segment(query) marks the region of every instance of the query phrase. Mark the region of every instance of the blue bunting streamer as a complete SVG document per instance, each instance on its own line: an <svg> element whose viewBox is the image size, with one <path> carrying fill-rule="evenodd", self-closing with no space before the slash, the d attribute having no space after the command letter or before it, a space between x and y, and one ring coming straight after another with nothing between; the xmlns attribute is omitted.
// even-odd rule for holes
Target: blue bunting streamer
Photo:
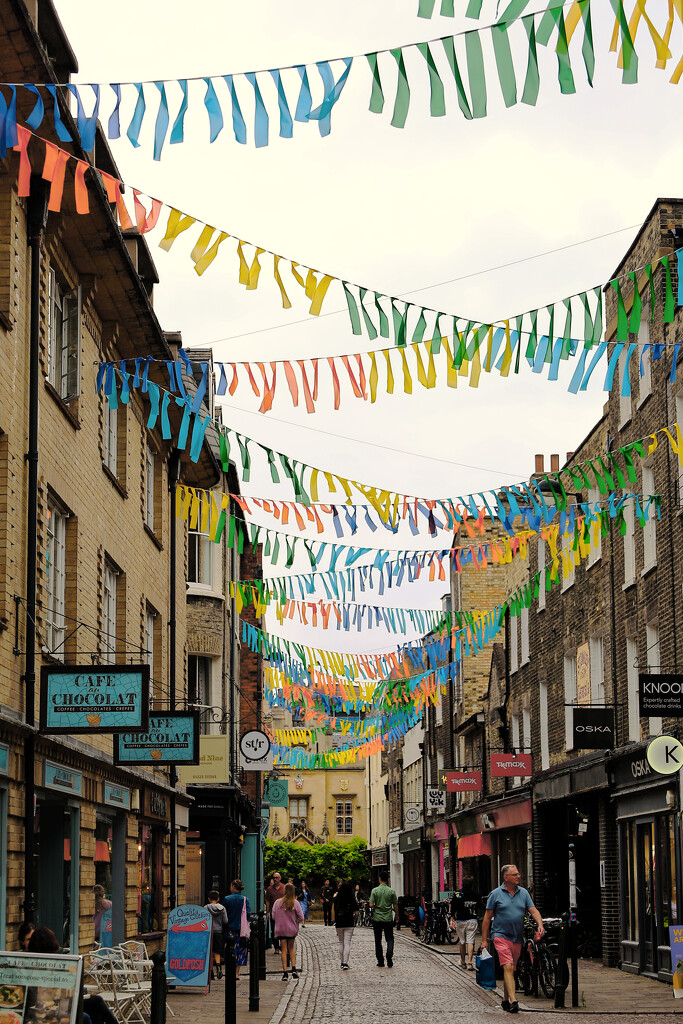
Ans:
<svg viewBox="0 0 683 1024"><path fill-rule="evenodd" d="M170 121L167 97L163 81L162 83L155 83L160 95L158 111L155 126L153 159L157 161L161 160L161 154Z"/></svg>
<svg viewBox="0 0 683 1024"><path fill-rule="evenodd" d="M138 95L133 115L126 134L133 146L138 148L140 144L138 140L146 107L143 85L137 82L134 87L138 90Z"/></svg>
<svg viewBox="0 0 683 1024"><path fill-rule="evenodd" d="M269 118L261 94L255 73L250 72L245 74L246 79L250 82L254 91L255 109L254 139L256 148L267 146L268 142L268 138Z"/></svg>
<svg viewBox="0 0 683 1024"><path fill-rule="evenodd" d="M312 99L306 66L297 66L297 71L300 75L301 81L300 89L294 119L299 122L308 122L312 106Z"/></svg>
<svg viewBox="0 0 683 1024"><path fill-rule="evenodd" d="M241 144L246 144L247 138L246 125L242 114L232 76L227 74L224 78L230 92L232 108L232 118L233 130L236 141Z"/></svg>
<svg viewBox="0 0 683 1024"><path fill-rule="evenodd" d="M188 85L187 80L179 80L178 83L182 92L182 99L180 108L173 125L169 142L173 145L184 142L184 120L188 107Z"/></svg>
<svg viewBox="0 0 683 1024"><path fill-rule="evenodd" d="M36 96L36 102L32 111L25 123L31 130L35 131L41 125L44 115L44 104L39 89L34 85L25 85L24 88Z"/></svg>
<svg viewBox="0 0 683 1024"><path fill-rule="evenodd" d="M116 105L109 119L108 124L107 132L109 139L115 140L120 138L120 108L122 96L120 84L110 84L116 98Z"/></svg>
<svg viewBox="0 0 683 1024"><path fill-rule="evenodd" d="M205 77L206 91L204 99L204 104L209 117L210 143L213 143L220 133L224 123L221 109L212 80Z"/></svg>
<svg viewBox="0 0 683 1024"><path fill-rule="evenodd" d="M293 135L293 122L282 83L280 71L276 69L270 71L276 86L278 98L278 102L280 117L280 128L279 135L283 138L291 138Z"/></svg>

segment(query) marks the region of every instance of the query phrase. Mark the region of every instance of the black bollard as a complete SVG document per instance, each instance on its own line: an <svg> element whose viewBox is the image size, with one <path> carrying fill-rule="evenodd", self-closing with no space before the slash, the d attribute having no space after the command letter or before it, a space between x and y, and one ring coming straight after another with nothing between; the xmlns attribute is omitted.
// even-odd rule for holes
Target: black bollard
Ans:
<svg viewBox="0 0 683 1024"><path fill-rule="evenodd" d="M260 1003L259 980L259 951L260 949L258 920L252 924L249 945L249 1012L258 1012Z"/></svg>
<svg viewBox="0 0 683 1024"><path fill-rule="evenodd" d="M234 940L232 935L228 934L226 939L225 950L225 1024L234 1024L236 1017L236 963L234 945Z"/></svg>
<svg viewBox="0 0 683 1024"><path fill-rule="evenodd" d="M150 1012L150 1024L166 1024L166 997L167 987L165 969L165 952L157 951L152 954L153 967L151 974L151 986L150 997L151 1001Z"/></svg>
<svg viewBox="0 0 683 1024"><path fill-rule="evenodd" d="M266 981L266 920L264 911L258 911L258 930L259 952L259 981Z"/></svg>
<svg viewBox="0 0 683 1024"><path fill-rule="evenodd" d="M567 972L568 922L568 916L565 912L562 916L562 923L560 927L558 947L558 960L555 984L555 989L554 1008L564 1008L565 1004L565 981Z"/></svg>

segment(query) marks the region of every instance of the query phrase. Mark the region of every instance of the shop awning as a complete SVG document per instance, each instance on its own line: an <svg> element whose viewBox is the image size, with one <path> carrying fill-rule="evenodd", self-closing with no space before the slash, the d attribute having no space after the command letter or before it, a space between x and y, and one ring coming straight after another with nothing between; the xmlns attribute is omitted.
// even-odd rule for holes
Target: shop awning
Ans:
<svg viewBox="0 0 683 1024"><path fill-rule="evenodd" d="M460 859L479 856L491 856L492 852L491 838L488 834L477 834L465 836L458 839L457 850L457 858Z"/></svg>

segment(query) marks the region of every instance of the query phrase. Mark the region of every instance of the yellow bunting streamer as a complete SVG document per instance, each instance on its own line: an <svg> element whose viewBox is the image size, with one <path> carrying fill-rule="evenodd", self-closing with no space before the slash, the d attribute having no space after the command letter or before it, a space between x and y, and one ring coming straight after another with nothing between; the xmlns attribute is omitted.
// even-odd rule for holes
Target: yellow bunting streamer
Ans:
<svg viewBox="0 0 683 1024"><path fill-rule="evenodd" d="M283 307L285 309L291 308L291 303L286 292L279 270L279 262L281 257L277 255L274 255L274 276L279 288L281 294Z"/></svg>
<svg viewBox="0 0 683 1024"><path fill-rule="evenodd" d="M186 230L192 225L196 223L196 219L187 215L183 215L178 209L171 208L167 225L166 234L158 246L168 252L179 234Z"/></svg>

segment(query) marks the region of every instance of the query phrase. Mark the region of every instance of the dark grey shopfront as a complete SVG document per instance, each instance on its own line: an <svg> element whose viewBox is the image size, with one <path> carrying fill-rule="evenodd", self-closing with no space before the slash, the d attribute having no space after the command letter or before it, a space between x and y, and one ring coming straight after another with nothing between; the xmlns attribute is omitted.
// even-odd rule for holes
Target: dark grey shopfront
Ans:
<svg viewBox="0 0 683 1024"><path fill-rule="evenodd" d="M678 821L679 793L679 775L663 776L653 772L646 759L645 747L641 746L610 764L614 787L612 795L615 805L619 838L620 864L622 969L654 976L664 981L672 981L668 926L681 923L680 893L681 879L680 828Z"/></svg>

